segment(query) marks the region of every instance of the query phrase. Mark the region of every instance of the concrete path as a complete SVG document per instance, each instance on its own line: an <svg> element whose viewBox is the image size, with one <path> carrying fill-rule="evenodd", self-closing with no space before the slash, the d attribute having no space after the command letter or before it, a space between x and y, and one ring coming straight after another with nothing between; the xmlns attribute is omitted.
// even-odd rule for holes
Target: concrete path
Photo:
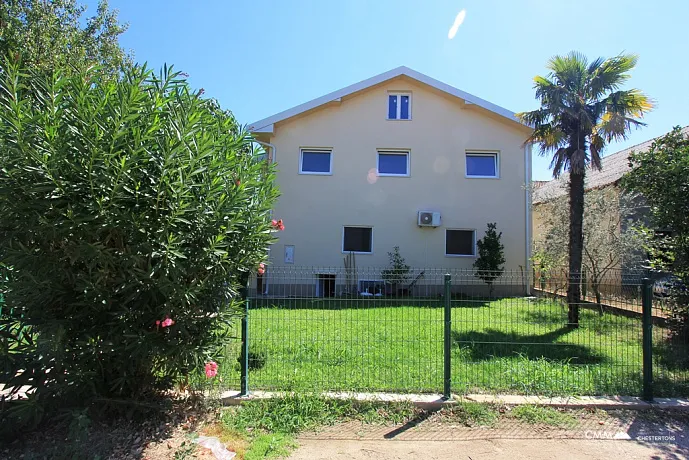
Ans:
<svg viewBox="0 0 689 460"><path fill-rule="evenodd" d="M567 459L580 460L599 459L603 460L618 459L630 460L637 459L687 459L689 454L689 446L682 447L674 444L646 444L633 441L613 440L529 439L525 440L513 439L441 441L385 441L331 440L300 440L300 446L289 458L293 460L411 460L415 459L436 460L464 459L473 460L503 459L516 460L538 460Z"/></svg>

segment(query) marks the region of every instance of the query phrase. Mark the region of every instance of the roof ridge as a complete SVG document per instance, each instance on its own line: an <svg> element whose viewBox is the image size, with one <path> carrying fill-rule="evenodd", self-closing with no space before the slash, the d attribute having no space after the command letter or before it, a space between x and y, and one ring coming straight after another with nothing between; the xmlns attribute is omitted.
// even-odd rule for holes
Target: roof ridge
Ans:
<svg viewBox="0 0 689 460"><path fill-rule="evenodd" d="M405 76L426 85L466 101L505 118L513 122L522 124L512 111L504 108L421 73L405 66L400 66L342 88L257 121L248 125L250 131L257 132L269 127L273 124L311 110L338 99L374 86L400 76Z"/></svg>

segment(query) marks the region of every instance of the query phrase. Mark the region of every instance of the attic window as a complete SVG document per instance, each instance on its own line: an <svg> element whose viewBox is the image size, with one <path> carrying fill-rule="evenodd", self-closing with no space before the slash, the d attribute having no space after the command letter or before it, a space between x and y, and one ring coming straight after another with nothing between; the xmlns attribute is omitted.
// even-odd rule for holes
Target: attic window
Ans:
<svg viewBox="0 0 689 460"><path fill-rule="evenodd" d="M388 98L388 120L411 120L411 93L389 93Z"/></svg>

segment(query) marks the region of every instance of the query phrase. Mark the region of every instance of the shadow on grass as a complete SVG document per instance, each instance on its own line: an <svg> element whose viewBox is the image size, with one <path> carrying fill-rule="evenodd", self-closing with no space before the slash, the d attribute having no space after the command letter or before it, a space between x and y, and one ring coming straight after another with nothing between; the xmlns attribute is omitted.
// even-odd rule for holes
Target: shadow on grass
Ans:
<svg viewBox="0 0 689 460"><path fill-rule="evenodd" d="M473 361L482 361L500 357L520 357L532 360L544 359L552 361L566 362L572 364L598 364L604 361L604 358L587 347L575 344L555 342L557 339L573 331L566 326L547 333L536 335L529 335L490 329L481 332L477 331L462 332L452 331L452 338L454 346L468 351L468 358Z"/></svg>
<svg viewBox="0 0 689 460"><path fill-rule="evenodd" d="M679 340L666 339L661 342L654 344L653 351L654 356L658 356L658 362L668 370L671 371L683 371L689 373L689 344L683 342Z"/></svg>

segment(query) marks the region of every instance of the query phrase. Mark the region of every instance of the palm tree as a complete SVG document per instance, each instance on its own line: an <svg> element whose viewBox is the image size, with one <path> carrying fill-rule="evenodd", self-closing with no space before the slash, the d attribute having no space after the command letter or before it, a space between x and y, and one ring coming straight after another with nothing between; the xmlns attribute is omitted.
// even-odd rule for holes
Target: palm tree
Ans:
<svg viewBox="0 0 689 460"><path fill-rule="evenodd" d="M587 166L601 170L601 151L609 141L626 139L631 128L645 125L639 121L644 113L652 109L654 103L638 89L623 90L619 89L630 77L628 72L636 66L639 57L632 55L620 55L607 59L599 58L589 63L585 56L577 52L572 52L565 56L555 56L549 60L547 67L550 72L547 76L537 76L533 79L537 97L542 105L536 110L517 114L521 121L533 127L533 132L525 143L539 144L541 156L552 155L553 178L557 178L565 171L569 171L569 201L570 225L568 251L570 281L567 292L567 300L569 308L568 324L573 327L579 327L579 304L581 300L581 274L583 242L584 182Z"/></svg>

